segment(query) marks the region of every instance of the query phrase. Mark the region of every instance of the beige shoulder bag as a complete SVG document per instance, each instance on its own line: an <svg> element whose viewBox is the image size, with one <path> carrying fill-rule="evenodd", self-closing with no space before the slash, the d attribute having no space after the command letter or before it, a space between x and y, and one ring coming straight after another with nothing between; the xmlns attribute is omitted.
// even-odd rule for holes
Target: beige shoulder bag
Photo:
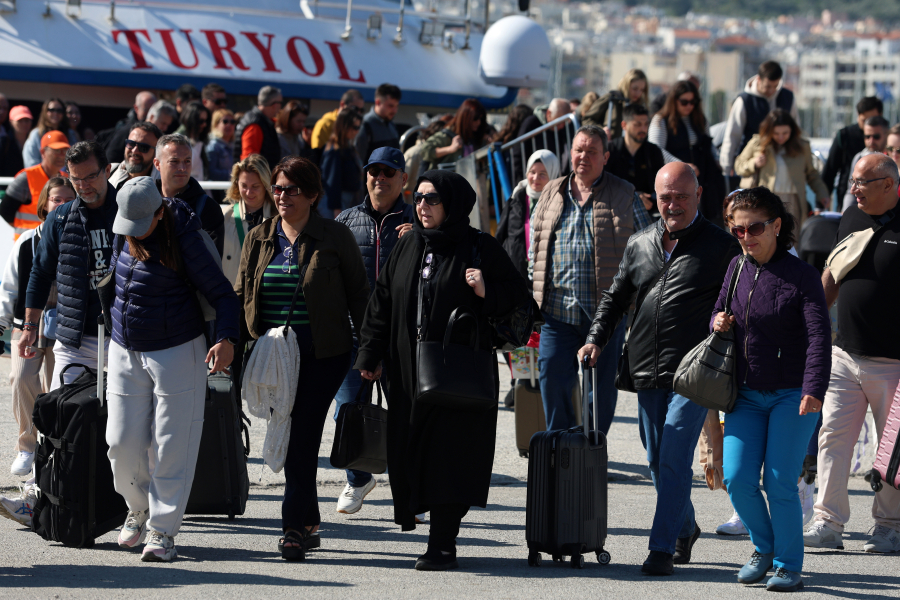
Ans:
<svg viewBox="0 0 900 600"><path fill-rule="evenodd" d="M873 227L852 233L838 243L826 259L825 265L830 271L835 283L839 282L856 266L869 243L880 229L894 218L894 211L887 211Z"/></svg>

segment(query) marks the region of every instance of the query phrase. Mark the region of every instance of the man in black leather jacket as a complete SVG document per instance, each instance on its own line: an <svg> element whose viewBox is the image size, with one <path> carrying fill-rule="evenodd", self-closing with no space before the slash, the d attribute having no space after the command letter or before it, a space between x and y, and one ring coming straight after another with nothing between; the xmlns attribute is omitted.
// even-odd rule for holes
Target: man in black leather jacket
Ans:
<svg viewBox="0 0 900 600"><path fill-rule="evenodd" d="M633 301L637 309L625 350L629 374L638 395L641 438L647 451L652 479L659 495L649 542L650 553L641 570L648 575L671 575L674 563L689 563L692 547L701 532L695 521L690 497L693 453L708 410L673 392L673 376L682 358L709 334L709 320L730 262L741 250L736 239L704 218L698 211L702 191L692 169L684 163L671 163L659 170L655 185L661 217L657 224L633 235L629 240L617 274L609 290L604 291L584 347L579 352L579 361L588 355L593 364Z"/></svg>

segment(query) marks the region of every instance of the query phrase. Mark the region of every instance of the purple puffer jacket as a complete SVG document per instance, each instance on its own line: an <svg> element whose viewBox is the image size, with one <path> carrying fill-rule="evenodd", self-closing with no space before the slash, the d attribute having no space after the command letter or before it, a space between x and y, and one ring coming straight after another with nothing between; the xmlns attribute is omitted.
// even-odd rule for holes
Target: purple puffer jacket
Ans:
<svg viewBox="0 0 900 600"><path fill-rule="evenodd" d="M748 255L741 273L732 303L732 310L736 318L734 328L737 351L737 383L756 390L773 390L802 387L802 393L823 401L830 377L831 359L831 326L820 276L815 268L785 251L777 251L771 260L761 267ZM723 311L731 275L739 260L739 255L730 264L710 322L712 328L716 314Z"/></svg>

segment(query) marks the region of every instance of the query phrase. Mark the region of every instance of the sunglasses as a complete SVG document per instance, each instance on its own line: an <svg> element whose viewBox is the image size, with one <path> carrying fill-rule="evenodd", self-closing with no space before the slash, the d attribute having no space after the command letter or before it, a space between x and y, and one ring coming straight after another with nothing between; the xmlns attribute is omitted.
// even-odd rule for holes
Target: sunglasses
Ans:
<svg viewBox="0 0 900 600"><path fill-rule="evenodd" d="M868 140L869 139L873 139L877 141L881 139L882 135L880 134L871 134L867 135L864 135L864 139Z"/></svg>
<svg viewBox="0 0 900 600"><path fill-rule="evenodd" d="M222 98L224 99L219 99L215 100L214 104L217 106L226 106L227 104L227 99Z"/></svg>
<svg viewBox="0 0 900 600"><path fill-rule="evenodd" d="M155 147L149 144L141 142L138 142L128 139L125 143L126 148L130 149L134 149L136 147L138 151L142 153L147 153Z"/></svg>
<svg viewBox="0 0 900 600"><path fill-rule="evenodd" d="M378 165L368 168L368 173L374 178L378 177L383 173L386 178L392 178L397 174L397 169L383 166L376 166Z"/></svg>
<svg viewBox="0 0 900 600"><path fill-rule="evenodd" d="M48 108L47 111L49 113L54 113L61 114L65 113L65 109L59 108Z"/></svg>
<svg viewBox="0 0 900 600"><path fill-rule="evenodd" d="M900 153L900 147L890 146L885 147L885 152L889 154L894 153Z"/></svg>
<svg viewBox="0 0 900 600"><path fill-rule="evenodd" d="M232 119L222 119L220 124L227 125L232 125L236 124L236 120Z"/></svg>
<svg viewBox="0 0 900 600"><path fill-rule="evenodd" d="M429 193L425 194L417 192L414 195L414 204L418 205L424 200L427 205L431 206L436 206L442 203L438 193Z"/></svg>
<svg viewBox="0 0 900 600"><path fill-rule="evenodd" d="M271 192L274 196L283 194L287 196L297 196L301 194L301 189L297 186L289 186L285 187L277 185L271 185Z"/></svg>
<svg viewBox="0 0 900 600"><path fill-rule="evenodd" d="M421 272L423 279L429 280L433 272L433 254L429 253L424 259L425 265Z"/></svg>
<svg viewBox="0 0 900 600"><path fill-rule="evenodd" d="M739 239L744 239L746 234L757 237L763 234L767 225L772 223L778 218L776 217L764 222L760 222L754 223L746 227L740 226L731 227L731 231L734 236Z"/></svg>
<svg viewBox="0 0 900 600"><path fill-rule="evenodd" d="M695 99L686 100L684 99L679 99L678 101L680 105L684 107L691 106L696 106L699 102Z"/></svg>

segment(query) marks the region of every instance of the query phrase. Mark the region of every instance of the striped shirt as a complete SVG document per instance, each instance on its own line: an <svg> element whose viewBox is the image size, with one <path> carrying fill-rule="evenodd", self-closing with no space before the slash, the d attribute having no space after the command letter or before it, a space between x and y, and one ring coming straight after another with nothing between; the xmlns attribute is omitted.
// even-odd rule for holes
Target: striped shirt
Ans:
<svg viewBox="0 0 900 600"><path fill-rule="evenodd" d="M280 221L277 226L276 251L263 273L260 289L260 309L261 328L265 330L282 327L286 324L293 296L298 285L300 276L298 244L299 236L293 245L285 238ZM298 292L290 326L297 335L299 345L302 354L311 348L312 336L310 326L309 315L302 288Z"/></svg>

